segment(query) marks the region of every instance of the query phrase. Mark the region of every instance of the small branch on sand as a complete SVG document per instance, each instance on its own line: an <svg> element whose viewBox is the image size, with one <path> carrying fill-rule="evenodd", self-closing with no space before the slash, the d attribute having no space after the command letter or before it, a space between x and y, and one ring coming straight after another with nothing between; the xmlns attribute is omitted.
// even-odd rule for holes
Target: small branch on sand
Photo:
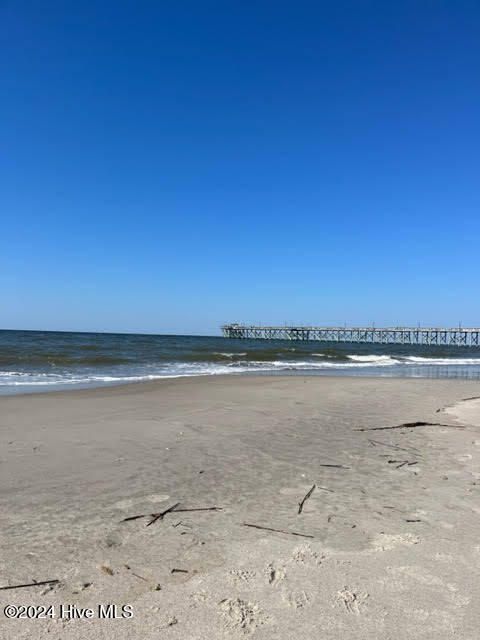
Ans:
<svg viewBox="0 0 480 640"><path fill-rule="evenodd" d="M334 468L346 469L350 469L350 467L338 464L320 464L321 467Z"/></svg>
<svg viewBox="0 0 480 640"><path fill-rule="evenodd" d="M291 531L277 529L249 523L243 523L243 526L269 531L285 534L303 537L308 538L314 538L314 536Z"/></svg>
<svg viewBox="0 0 480 640"><path fill-rule="evenodd" d="M125 569L126 569L132 573L130 574L146 582L148 582L148 580L142 576L132 571L130 566L127 564L124 565Z"/></svg>
<svg viewBox="0 0 480 640"><path fill-rule="evenodd" d="M188 573L188 570L182 569L174 568L172 569L171 570L171 574L176 573Z"/></svg>
<svg viewBox="0 0 480 640"><path fill-rule="evenodd" d="M168 513L188 512L203 511L219 511L223 509L217 506L200 508L187 508L177 509L180 503L177 503L160 513L146 514L141 514L125 518L120 522L124 522L133 521L142 518L148 517L152 518L147 524L146 526L149 526L154 523L159 519L163 519L164 516Z"/></svg>
<svg viewBox="0 0 480 640"><path fill-rule="evenodd" d="M389 465L390 464L399 463L395 468L400 468L406 465L411 466L418 464L418 461L409 462L408 460L392 460L388 460Z"/></svg>
<svg viewBox="0 0 480 640"><path fill-rule="evenodd" d="M298 505L298 514L301 514L305 503L311 496L316 487L315 483L301 501Z"/></svg>
<svg viewBox="0 0 480 640"><path fill-rule="evenodd" d="M408 523L412 523L423 522L419 519L406 519L405 521Z"/></svg>
<svg viewBox="0 0 480 640"><path fill-rule="evenodd" d="M5 590L23 588L33 587L37 586L46 585L58 584L60 582L58 579L54 579L52 580L38 581L40 582L35 581L31 583L20 584L16 585L6 586L0 587L0 590Z"/></svg>
<svg viewBox="0 0 480 640"><path fill-rule="evenodd" d="M163 518L166 514L173 511L180 503L178 502L168 508L162 512L160 513L155 514L151 514L152 518L147 524L146 526L149 526L153 524L158 520Z"/></svg>
<svg viewBox="0 0 480 640"><path fill-rule="evenodd" d="M214 506L213 507L197 508L173 509L175 510L172 510L176 513L181 512L185 512L206 511L219 511L223 509L224 508Z"/></svg>
<svg viewBox="0 0 480 640"><path fill-rule="evenodd" d="M358 431L363 432L367 431L388 430L394 429L413 428L427 426L436 426L452 428L459 429L464 429L464 426L456 425L451 425L440 423L435 423L420 421L416 421L418 422L404 423L399 425L382 427L362 428L355 428L354 431Z"/></svg>
<svg viewBox="0 0 480 640"><path fill-rule="evenodd" d="M132 571L132 575L139 579L141 579L143 581L148 582L148 580L142 576L140 576L140 575L133 572Z"/></svg>

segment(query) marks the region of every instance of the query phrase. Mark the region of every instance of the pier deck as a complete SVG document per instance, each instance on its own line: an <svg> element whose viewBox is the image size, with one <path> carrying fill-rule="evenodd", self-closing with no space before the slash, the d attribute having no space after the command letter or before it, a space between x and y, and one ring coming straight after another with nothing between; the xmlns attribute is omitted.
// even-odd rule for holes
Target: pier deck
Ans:
<svg viewBox="0 0 480 640"><path fill-rule="evenodd" d="M357 343L388 344L459 346L480 346L480 328L447 328L393 327L384 328L370 327L349 327L287 326L262 326L235 324L222 325L222 332L224 337L238 339L292 340L297 341L311 341Z"/></svg>

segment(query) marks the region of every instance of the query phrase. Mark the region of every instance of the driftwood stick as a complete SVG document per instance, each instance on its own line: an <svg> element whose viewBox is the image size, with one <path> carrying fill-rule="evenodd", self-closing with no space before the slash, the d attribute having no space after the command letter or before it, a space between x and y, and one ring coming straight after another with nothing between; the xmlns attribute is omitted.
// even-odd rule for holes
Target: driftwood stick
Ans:
<svg viewBox="0 0 480 640"><path fill-rule="evenodd" d="M36 582L22 584L7 586L0 587L0 590L5 590L21 588L25 588L44 585L51 584L57 584L60 582L57 578L52 580L48 580Z"/></svg>
<svg viewBox="0 0 480 640"><path fill-rule="evenodd" d="M154 523L156 520L161 519L168 513L173 512L183 512L206 511L219 511L223 509L223 508L215 506L214 507L196 508L185 508L179 509L175 508L181 503L177 503L160 514L156 513L152 514L141 514L125 518L120 522L125 522L132 521L149 516L154 519L148 523L147 526Z"/></svg>
<svg viewBox="0 0 480 640"><path fill-rule="evenodd" d="M146 514L142 514L138 515L132 516L122 519L121 522L133 521L134 520L146 517Z"/></svg>
<svg viewBox="0 0 480 640"><path fill-rule="evenodd" d="M408 464L408 461L404 461L402 462L394 468L398 469Z"/></svg>
<svg viewBox="0 0 480 640"><path fill-rule="evenodd" d="M416 421L418 422L404 423L399 425L382 427L373 427L369 428L365 427L361 428L355 428L354 431L358 431L363 432L368 431L387 430L396 429L413 428L427 426L438 426L459 429L463 429L466 427L459 425L451 425L440 423L435 423L420 421Z"/></svg>
<svg viewBox="0 0 480 640"><path fill-rule="evenodd" d="M141 576L138 574L134 572L131 572L131 574L137 578L142 580L146 582L148 582L148 580L142 576Z"/></svg>
<svg viewBox="0 0 480 640"><path fill-rule="evenodd" d="M314 538L314 536L291 531L277 529L249 523L243 523L243 526L280 533L303 537L308 538Z"/></svg>
<svg viewBox="0 0 480 640"><path fill-rule="evenodd" d="M350 469L350 467L339 464L320 464L321 467L334 468L346 469Z"/></svg>
<svg viewBox="0 0 480 640"><path fill-rule="evenodd" d="M152 518L153 519L149 521L146 526L149 526L153 524L158 520L163 518L166 514L173 511L180 503L178 502L168 508L162 512L161 513L151 514Z"/></svg>
<svg viewBox="0 0 480 640"><path fill-rule="evenodd" d="M215 506L211 507L197 508L190 508L176 509L172 510L176 513L181 512L185 512L206 511L219 511L223 509L223 508Z"/></svg>
<svg viewBox="0 0 480 640"><path fill-rule="evenodd" d="M316 487L315 483L307 493L298 505L298 514L301 514L305 503L311 496Z"/></svg>

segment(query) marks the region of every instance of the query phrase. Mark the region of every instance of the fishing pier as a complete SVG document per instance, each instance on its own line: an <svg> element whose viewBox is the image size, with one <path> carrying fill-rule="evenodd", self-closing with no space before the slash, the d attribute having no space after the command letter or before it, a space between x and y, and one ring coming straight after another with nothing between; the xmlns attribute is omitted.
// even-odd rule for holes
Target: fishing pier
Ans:
<svg viewBox="0 0 480 640"><path fill-rule="evenodd" d="M244 339L280 340L301 341L313 341L345 343L391 344L410 345L465 346L480 346L480 328L442 328L398 327L379 328L375 327L330 327L308 326L261 326L237 324L227 324L220 327L225 338Z"/></svg>

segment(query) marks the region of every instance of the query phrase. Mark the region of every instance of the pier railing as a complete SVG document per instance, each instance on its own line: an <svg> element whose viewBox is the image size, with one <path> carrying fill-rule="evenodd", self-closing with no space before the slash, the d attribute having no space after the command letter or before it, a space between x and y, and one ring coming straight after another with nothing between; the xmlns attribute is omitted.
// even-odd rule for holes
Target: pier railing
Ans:
<svg viewBox="0 0 480 640"><path fill-rule="evenodd" d="M366 327L350 327L282 326L262 326L235 324L222 325L222 333L226 338L307 341L386 344L425 345L456 346L480 346L480 328L447 328L393 327L388 328Z"/></svg>

